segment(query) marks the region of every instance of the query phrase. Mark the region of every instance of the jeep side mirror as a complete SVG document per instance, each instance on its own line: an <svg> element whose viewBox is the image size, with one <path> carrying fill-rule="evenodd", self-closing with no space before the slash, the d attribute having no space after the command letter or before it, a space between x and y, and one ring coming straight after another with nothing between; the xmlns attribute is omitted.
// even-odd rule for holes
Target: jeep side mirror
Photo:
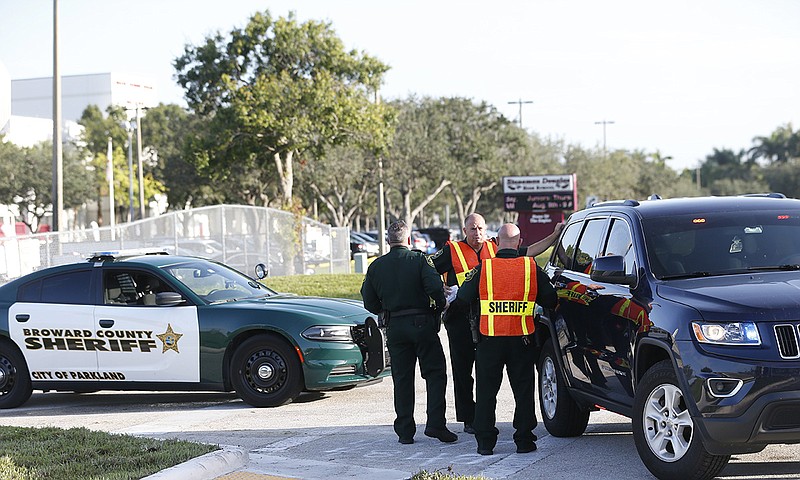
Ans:
<svg viewBox="0 0 800 480"><path fill-rule="evenodd" d="M629 274L625 272L625 264L624 257L617 255L610 255L603 257L597 257L592 263L591 272L590 276L593 281L624 285L634 288L638 282L638 277L634 274Z"/></svg>

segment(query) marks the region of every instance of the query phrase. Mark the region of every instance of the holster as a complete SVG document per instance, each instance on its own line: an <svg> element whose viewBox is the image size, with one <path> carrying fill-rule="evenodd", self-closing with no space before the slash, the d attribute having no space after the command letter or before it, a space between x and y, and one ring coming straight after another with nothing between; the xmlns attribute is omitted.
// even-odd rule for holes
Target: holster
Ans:
<svg viewBox="0 0 800 480"><path fill-rule="evenodd" d="M479 308L476 309L474 305L470 307L469 312L467 316L472 336L473 343L478 344L481 338L480 329L480 317Z"/></svg>
<svg viewBox="0 0 800 480"><path fill-rule="evenodd" d="M382 311L378 314L377 323L379 327L388 327L389 322L390 318L390 312L386 310Z"/></svg>

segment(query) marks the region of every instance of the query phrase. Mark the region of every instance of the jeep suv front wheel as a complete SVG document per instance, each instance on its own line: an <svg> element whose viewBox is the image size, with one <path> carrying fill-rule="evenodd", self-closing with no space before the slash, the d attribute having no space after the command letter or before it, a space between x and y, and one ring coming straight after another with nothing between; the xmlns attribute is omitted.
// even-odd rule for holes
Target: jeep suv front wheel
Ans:
<svg viewBox="0 0 800 480"><path fill-rule="evenodd" d="M666 359L656 364L646 372L638 386L634 404L632 423L635 444L641 459L650 472L659 479L698 480L713 478L722 470L730 459L730 455L713 455L706 450L699 435L696 431L683 394L678 385L676 374L670 361Z"/></svg>

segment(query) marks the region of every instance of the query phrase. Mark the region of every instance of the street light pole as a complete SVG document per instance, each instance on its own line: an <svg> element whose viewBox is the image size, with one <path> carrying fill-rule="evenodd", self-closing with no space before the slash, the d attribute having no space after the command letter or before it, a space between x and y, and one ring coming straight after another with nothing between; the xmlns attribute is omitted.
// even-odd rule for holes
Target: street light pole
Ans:
<svg viewBox="0 0 800 480"><path fill-rule="evenodd" d="M136 113L137 148L138 175L139 187L140 219L145 219L144 189L142 159L142 143L141 126L140 107L137 102Z"/></svg>
<svg viewBox="0 0 800 480"><path fill-rule="evenodd" d="M61 128L62 120L61 83L59 64L58 25L58 0L54 0L53 5L53 117L53 128L52 191L53 231L59 231L65 228L63 209L63 165L62 132Z"/></svg>
<svg viewBox="0 0 800 480"><path fill-rule="evenodd" d="M112 240L114 240L114 227L116 222L115 215L114 171L113 170L113 158L112 137L108 136L107 161L107 167L106 178L108 182L109 194L109 221L108 223L111 228L111 232Z"/></svg>
<svg viewBox="0 0 800 480"><path fill-rule="evenodd" d="M520 99L516 101L509 101L508 104L518 104L519 106L519 113L518 120L519 126L522 130L523 127L522 118L522 108L523 104L531 104L534 102L528 100L524 101Z"/></svg>
<svg viewBox="0 0 800 480"><path fill-rule="evenodd" d="M604 158L607 157L606 140L606 125L610 124L614 124L616 122L612 121L602 120L603 121L599 121L593 122L597 125L598 124L602 124L603 126L603 146Z"/></svg>
<svg viewBox="0 0 800 480"><path fill-rule="evenodd" d="M134 212L133 203L134 199L133 186L133 175L132 152L132 142L133 144L132 135L133 126L130 121L127 123L128 143L128 159L129 181L129 201L128 218L128 222L132 221L134 217Z"/></svg>

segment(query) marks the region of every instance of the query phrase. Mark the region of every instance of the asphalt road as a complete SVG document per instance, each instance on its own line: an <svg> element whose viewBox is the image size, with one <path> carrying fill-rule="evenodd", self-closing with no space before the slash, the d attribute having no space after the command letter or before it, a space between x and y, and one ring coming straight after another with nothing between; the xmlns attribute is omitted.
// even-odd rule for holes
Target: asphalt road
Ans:
<svg viewBox="0 0 800 480"><path fill-rule="evenodd" d="M436 470L501 479L543 478L596 478L633 479L652 478L639 459L634 446L629 419L604 411L593 413L586 434L576 438L558 438L550 436L541 424L536 428L538 451L527 454L516 454L512 436L513 397L506 381L499 396L497 413L500 438L493 457L477 455L474 438L461 432L461 425L456 423L451 389L448 385L448 419L450 428L459 433L459 440L451 445L424 436L424 384L418 377L416 415L418 429L414 445L399 445L392 429L393 413L391 380L346 391L302 395L296 402L279 408L259 409L244 404L234 394L169 392L100 392L88 394L38 392L21 408L0 411L0 424L14 426L84 427L95 430L160 438L175 438L241 447L249 452L250 463L240 470L296 478L407 478L421 470ZM800 479L800 445L774 445L757 454L734 456L719 478L727 479Z"/></svg>

